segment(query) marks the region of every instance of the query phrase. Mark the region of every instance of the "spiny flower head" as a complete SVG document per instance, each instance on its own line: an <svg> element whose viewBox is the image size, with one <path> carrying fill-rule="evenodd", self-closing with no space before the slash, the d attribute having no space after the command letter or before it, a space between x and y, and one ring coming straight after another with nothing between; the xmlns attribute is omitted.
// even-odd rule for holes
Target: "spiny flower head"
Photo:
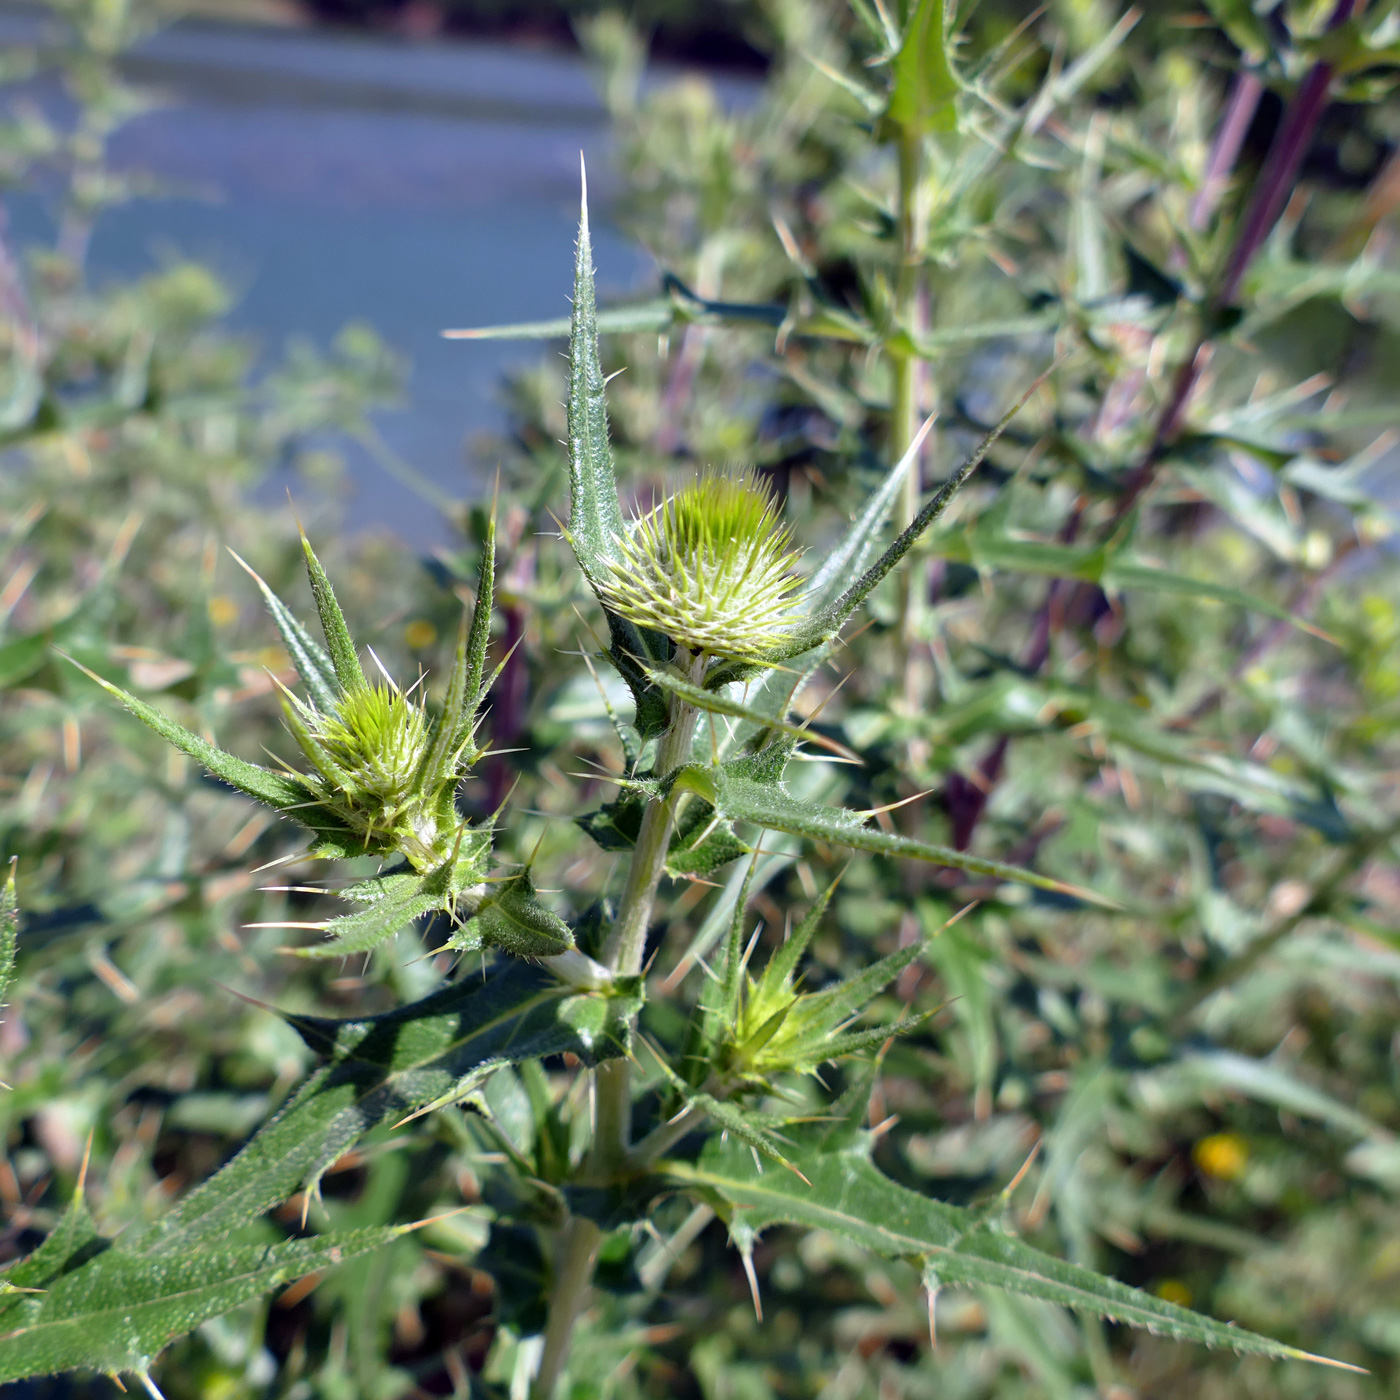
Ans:
<svg viewBox="0 0 1400 1400"><path fill-rule="evenodd" d="M330 709L324 711L285 691L284 708L288 724L313 770L301 775L323 804L370 843L401 851L417 869L433 868L449 855L460 821L452 805L452 793L476 757L469 726L449 738L444 732L446 715L434 726L422 706L392 684L361 684L347 689Z"/></svg>
<svg viewBox="0 0 1400 1400"><path fill-rule="evenodd" d="M772 497L751 475L707 472L640 518L616 541L621 557L608 561L609 576L598 585L604 604L636 625L659 631L693 653L729 659L755 658L770 648L775 635L794 620L794 600L802 585L793 572L801 552L793 549L790 530L780 522Z"/></svg>
<svg viewBox="0 0 1400 1400"><path fill-rule="evenodd" d="M415 796L416 779L427 748L428 723L424 711L396 688L386 684L365 686L344 696L334 711L326 715L291 695L285 702L292 728L322 787L337 791L351 806L377 807L391 816L404 808Z"/></svg>

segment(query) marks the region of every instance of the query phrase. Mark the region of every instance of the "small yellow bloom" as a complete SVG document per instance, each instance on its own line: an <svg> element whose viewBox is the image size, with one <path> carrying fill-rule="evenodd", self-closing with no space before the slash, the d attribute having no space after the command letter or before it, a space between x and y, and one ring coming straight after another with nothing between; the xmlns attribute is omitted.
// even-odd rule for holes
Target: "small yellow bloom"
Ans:
<svg viewBox="0 0 1400 1400"><path fill-rule="evenodd" d="M1248 1145L1241 1135L1227 1132L1208 1136L1197 1142L1193 1150L1193 1158L1199 1170L1206 1175L1224 1181L1233 1181L1243 1175L1248 1163Z"/></svg>
<svg viewBox="0 0 1400 1400"><path fill-rule="evenodd" d="M1193 1293L1189 1286L1180 1279L1166 1277L1155 1284L1153 1290L1156 1296L1165 1301L1183 1307L1189 1307L1193 1300Z"/></svg>
<svg viewBox="0 0 1400 1400"><path fill-rule="evenodd" d="M216 595L209 598L208 609L211 622L217 627L227 626L236 622L240 614L240 608L236 601L226 595Z"/></svg>
<svg viewBox="0 0 1400 1400"><path fill-rule="evenodd" d="M408 648L415 650L422 650L431 646L437 640L437 629L431 622L424 619L416 619L408 624L405 629L404 638Z"/></svg>

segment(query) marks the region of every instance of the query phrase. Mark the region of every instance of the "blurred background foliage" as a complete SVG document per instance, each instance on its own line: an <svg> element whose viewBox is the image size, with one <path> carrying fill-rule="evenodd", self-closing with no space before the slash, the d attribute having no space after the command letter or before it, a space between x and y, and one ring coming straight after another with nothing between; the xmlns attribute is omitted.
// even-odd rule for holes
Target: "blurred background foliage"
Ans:
<svg viewBox="0 0 1400 1400"><path fill-rule="evenodd" d="M951 514L801 702L817 729L860 753L860 766L812 765L811 793L883 811L882 824L1093 886L1123 902L1121 915L863 856L850 864L812 955L841 975L977 902L898 986L899 999L947 1009L885 1055L872 1114L884 1172L960 1204L994 1198L1040 1144L1011 1205L1026 1237L1166 1297L1370 1369L1365 1378L1204 1352L1097 1324L1023 1299L945 1291L933 1350L917 1274L822 1235L772 1230L754 1252L763 1321L722 1226L676 1202L607 1242L599 1304L578 1343L580 1395L747 1397L1384 1397L1400 1385L1400 868L1400 579L1394 549L1400 111L1389 91L1393 6L1366 7L1367 30L1327 31L1333 4L1154 5L1126 15L1096 0L961 5L956 124L930 137L912 202L902 206L898 144L861 96L881 82L879 7L757 0L731 21L769 66L759 101L726 111L702 75L643 91L646 42L663 9L589 17L578 26L615 124L623 187L614 215L670 280L604 343L618 465L640 500L702 462L756 463L815 559L897 448L901 363L919 412L941 412L922 470L933 485L1058 350L1066 356ZM450 973L430 928L344 968L284 956L285 933L247 925L309 917L296 865L249 873L295 849L292 838L106 705L56 647L250 757L290 751L268 677L288 667L231 546L282 594L298 599L296 513L255 495L270 474L286 472L353 625L393 671L438 678L477 559L487 497L446 506L451 543L421 560L385 537L337 535L337 444L397 392L401 366L367 329L263 371L220 323L229 295L207 268L175 260L129 285L92 287L82 268L91 223L141 185L107 169L104 141L140 104L114 62L153 17L115 0L68 0L70 121L16 102L0 127L0 180L41 193L59 213L53 247L4 250L0 266L0 831L20 869L20 980L0 1028L3 1251L23 1254L47 1231L80 1172L108 1231L149 1218L232 1153L309 1065L301 1040L257 1002L351 1016L425 993ZM554 1063L496 1075L483 1112L448 1110L367 1139L324 1183L338 1229L467 1210L339 1270L205 1325L166 1354L158 1380L175 1397L507 1395L540 1315L544 1273L537 1233L577 1080ZM507 386L513 429L484 459L502 472L498 655L515 645L487 719L498 753L462 795L475 814L512 800L503 844L573 920L608 893L613 862L572 820L609 798L623 759L586 653L595 620L556 530L565 495L563 363L551 352ZM678 884L653 935L648 1033L669 1045L735 892ZM1335 84L1271 234L1221 295L1290 97L1320 62ZM753 905L770 945L843 863L836 853L771 838ZM1182 365L1199 366L1185 415L1168 422ZM63 1380L31 1393L108 1393L108 1381ZM296 1199L266 1229L301 1229ZM10 51L4 76L24 80L30 59ZM1219 160L1233 112L1239 148Z"/></svg>

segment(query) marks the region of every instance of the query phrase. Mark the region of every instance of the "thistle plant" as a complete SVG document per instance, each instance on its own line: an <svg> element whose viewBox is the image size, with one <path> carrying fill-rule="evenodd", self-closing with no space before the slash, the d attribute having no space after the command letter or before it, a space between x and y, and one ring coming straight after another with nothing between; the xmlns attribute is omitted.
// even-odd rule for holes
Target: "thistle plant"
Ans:
<svg viewBox="0 0 1400 1400"><path fill-rule="evenodd" d="M1130 79L1167 96L1141 119L1091 76L1112 69L1133 28L1068 5L1087 28L1016 87L1021 35L950 39L945 5L866 6L836 35L796 0L781 9L800 34L762 109L695 143L693 104L637 120L647 140L723 153L705 193L741 231L724 274L764 301L720 302L673 279L661 301L598 313L584 206L568 324L570 380L520 436L532 455L502 529L504 641L492 640L495 526L476 510L475 543L433 560L439 630L475 584L445 664L415 678L357 645L319 559L302 546L321 640L259 580L286 656L277 761L251 764L209 741L215 729L252 751L255 716L195 687L115 684L118 655L79 629L32 633L0 652L0 673L58 641L134 715L219 781L176 790L167 806L223 810L219 849L256 830L286 885L244 894L244 941L203 912L193 876L158 917L132 915L129 943L85 942L89 989L124 1007L139 1056L173 1019L138 962L183 919L205 931L187 980L208 976L215 949L283 1011L282 1039L300 1038L261 1126L222 1127L223 1168L128 1174L155 1136L124 1096L150 1082L175 1106L247 1081L227 1054L175 1089L123 1069L111 1115L132 1122L122 1150L58 1172L31 1219L48 1237L0 1277L0 1382L85 1367L184 1395L261 1393L265 1375L200 1369L234 1335L277 1350L278 1381L312 1397L430 1392L557 1400L739 1390L762 1397L945 1391L986 1400L1137 1388L1219 1395L1339 1394L1335 1373L1268 1365L1326 1349L1384 1372L1359 1396L1393 1389L1394 1093L1394 566L1364 545L1392 523L1317 386L1275 387L1269 309L1332 284L1360 316L1369 264L1326 270L1274 239L1235 346L1211 286L1235 236L1189 223L1192 171L1220 172L1176 126L1210 86L1138 42ZM1391 32L1377 19L1331 32L1315 7L1283 5L1258 18L1219 6L1271 83L1336 69L1341 94ZM751 422L745 470L674 471L645 408L674 408L693 461L730 460L759 357L775 368L762 394L829 431L810 471ZM54 926L35 918L4 1040L44 1013L31 978L86 1038L93 1002L67 1001L77 959L44 966ZM15 1124L71 1081L19 1054L0 1099ZM979 773L994 799L972 842L952 781L970 748L1006 755ZM1312 1289L1337 1259L1353 1283L1351 1331L1319 1332ZM1172 363L1196 360L1202 325L1220 355L1176 405ZM636 332L626 379L609 391L599 334ZM18 1176L31 1171L44 1130L6 1141ZM538 539L561 500L568 468L567 549ZM17 919L10 889L0 899L0 979ZM567 398L567 460L553 456L558 398ZM1326 549L1358 567L1328 591ZM1156 430L1197 393L1178 440ZM289 1284L267 1327L253 1300ZM837 304L848 259L862 295ZM933 439L931 365L946 411ZM161 1143L195 1132L171 1110ZM476 786L488 756L500 807ZM166 839L159 889L177 884ZM948 467L926 491L920 459ZM705 411L733 412L706 440Z"/></svg>
<svg viewBox="0 0 1400 1400"><path fill-rule="evenodd" d="M754 478L710 471L636 520L617 542L619 557L607 560L608 575L598 594L606 607L635 626L659 632L693 655L734 660L760 658L793 619L798 582L793 573L800 555L790 547L791 533L779 522L772 500Z"/></svg>

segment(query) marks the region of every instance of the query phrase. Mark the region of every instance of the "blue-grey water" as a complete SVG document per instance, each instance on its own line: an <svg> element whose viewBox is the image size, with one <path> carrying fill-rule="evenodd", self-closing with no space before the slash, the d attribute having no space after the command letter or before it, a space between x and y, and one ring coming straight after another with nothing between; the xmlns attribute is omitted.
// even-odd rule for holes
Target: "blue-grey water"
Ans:
<svg viewBox="0 0 1400 1400"><path fill-rule="evenodd" d="M255 337L270 362L293 335L327 344L349 321L366 321L412 361L407 408L380 416L384 434L414 467L457 497L480 489L481 462L469 451L472 438L504 424L497 388L506 368L552 351L535 343L448 343L440 330L567 314L581 150L604 213L594 233L601 288L616 293L655 283L654 270L605 221L609 141L605 117L581 60L489 44L421 44L335 34L183 24L154 37L138 50L130 72L159 104L123 128L112 146L114 164L151 172L180 189L167 197L136 202L105 215L91 249L90 267L97 279L139 272L173 252L206 260L229 279L239 296L230 324ZM441 526L412 495L359 455L352 454L350 522L393 529L416 543L436 537Z"/></svg>

